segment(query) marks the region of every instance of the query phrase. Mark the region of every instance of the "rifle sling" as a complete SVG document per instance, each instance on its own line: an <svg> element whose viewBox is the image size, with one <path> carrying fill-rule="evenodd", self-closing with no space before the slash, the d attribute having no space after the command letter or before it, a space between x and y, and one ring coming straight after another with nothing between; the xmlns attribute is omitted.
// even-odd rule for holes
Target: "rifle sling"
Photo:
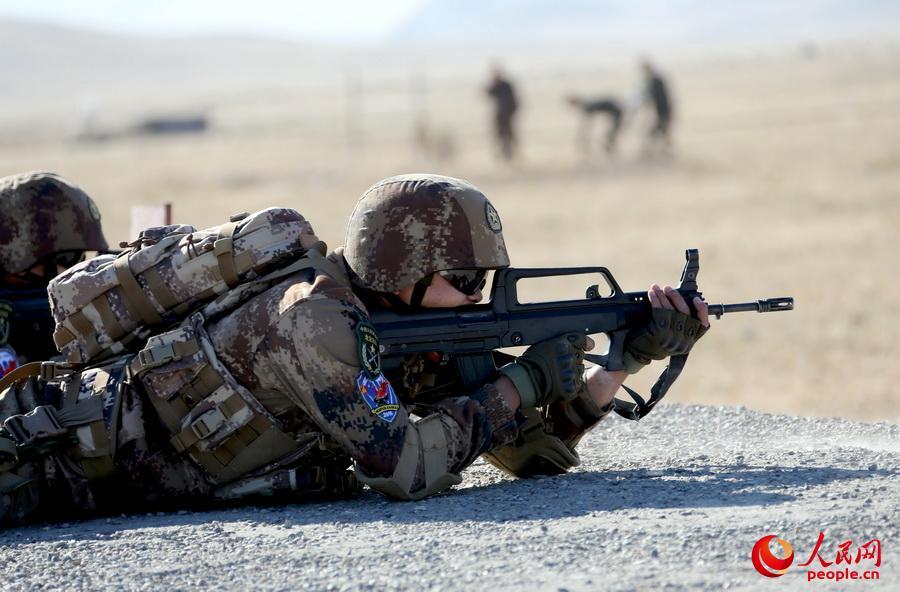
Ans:
<svg viewBox="0 0 900 592"><path fill-rule="evenodd" d="M621 386L633 398L632 403L614 397L614 411L626 419L637 421L646 416L665 395L680 374L686 363L689 354L671 356L669 363L651 389L651 397L647 402L634 390L624 385Z"/></svg>

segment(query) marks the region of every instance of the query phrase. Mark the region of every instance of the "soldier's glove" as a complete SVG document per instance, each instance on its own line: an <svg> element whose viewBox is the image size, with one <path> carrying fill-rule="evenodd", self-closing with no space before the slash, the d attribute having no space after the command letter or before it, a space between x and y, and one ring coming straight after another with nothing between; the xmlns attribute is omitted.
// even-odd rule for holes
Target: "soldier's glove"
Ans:
<svg viewBox="0 0 900 592"><path fill-rule="evenodd" d="M586 337L582 334L567 334L534 344L513 362L500 368L500 373L508 377L514 384L520 395L522 408L542 407L558 399L569 400L574 399L583 387L584 363L584 353L586 345Z"/></svg>
<svg viewBox="0 0 900 592"><path fill-rule="evenodd" d="M653 308L651 320L644 326L631 330L626 338L623 358L625 370L628 374L634 374L653 360L661 360L671 356L687 353L706 332L708 328L703 326L699 320L673 309Z"/></svg>

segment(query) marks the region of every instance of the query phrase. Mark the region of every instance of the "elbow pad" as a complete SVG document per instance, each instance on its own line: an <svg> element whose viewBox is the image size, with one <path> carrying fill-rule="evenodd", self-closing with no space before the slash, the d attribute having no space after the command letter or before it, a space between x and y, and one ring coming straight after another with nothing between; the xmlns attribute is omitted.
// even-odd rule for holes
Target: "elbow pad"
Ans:
<svg viewBox="0 0 900 592"><path fill-rule="evenodd" d="M398 500L419 500L447 489L461 482L461 477L448 471L448 448L440 414L433 414L416 422L410 422L407 428L403 449L394 471L390 477L370 477L356 464L355 471L358 480L385 495ZM422 479L416 479L418 475L424 475L424 485L414 490L416 483L421 483Z"/></svg>

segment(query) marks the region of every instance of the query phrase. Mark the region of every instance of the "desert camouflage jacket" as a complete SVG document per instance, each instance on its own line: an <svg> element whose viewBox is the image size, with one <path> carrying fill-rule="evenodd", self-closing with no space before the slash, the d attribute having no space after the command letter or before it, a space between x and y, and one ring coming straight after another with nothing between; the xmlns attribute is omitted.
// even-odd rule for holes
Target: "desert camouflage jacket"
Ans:
<svg viewBox="0 0 900 592"><path fill-rule="evenodd" d="M368 359L373 349L364 347L374 334L364 305L349 287L346 278L336 278L307 269L290 276L207 327L218 356L240 383L247 387L266 408L295 431L313 430L322 432L334 450L349 457L370 476L390 476L399 458L409 424L418 419L410 413L409 392L400 380L389 381L380 370L377 360ZM430 412L439 413L449 450L448 471L457 474L486 450L512 442L518 433L516 415L490 383L474 392L460 392L428 405ZM339 253L329 256L343 270Z"/></svg>

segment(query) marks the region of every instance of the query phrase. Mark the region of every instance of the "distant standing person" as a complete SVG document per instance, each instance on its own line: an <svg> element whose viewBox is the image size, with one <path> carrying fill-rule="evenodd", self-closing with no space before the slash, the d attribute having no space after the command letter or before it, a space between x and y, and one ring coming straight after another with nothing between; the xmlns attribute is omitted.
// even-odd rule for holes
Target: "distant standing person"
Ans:
<svg viewBox="0 0 900 592"><path fill-rule="evenodd" d="M494 126L495 134L501 156L506 160L511 160L514 154L517 143L514 126L514 116L518 108L518 102L513 85L503 74L499 67L494 67L492 74L492 78L486 92L494 103L495 110L494 117Z"/></svg>
<svg viewBox="0 0 900 592"><path fill-rule="evenodd" d="M644 103L652 105L656 118L648 133L648 149L652 149L655 145L659 145L667 152L671 147L670 129L673 115L673 108L671 98L666 83L658 71L650 62L645 60L641 63L645 79L644 95L643 99Z"/></svg>
<svg viewBox="0 0 900 592"><path fill-rule="evenodd" d="M592 125L595 116L599 114L607 116L609 123L604 144L604 148L608 154L614 154L618 136L621 126L623 115L623 108L617 99L610 97L603 97L592 99L587 99L575 96L569 96L566 101L573 107L579 110L582 115L582 120L578 134L578 143L585 154L590 153Z"/></svg>

